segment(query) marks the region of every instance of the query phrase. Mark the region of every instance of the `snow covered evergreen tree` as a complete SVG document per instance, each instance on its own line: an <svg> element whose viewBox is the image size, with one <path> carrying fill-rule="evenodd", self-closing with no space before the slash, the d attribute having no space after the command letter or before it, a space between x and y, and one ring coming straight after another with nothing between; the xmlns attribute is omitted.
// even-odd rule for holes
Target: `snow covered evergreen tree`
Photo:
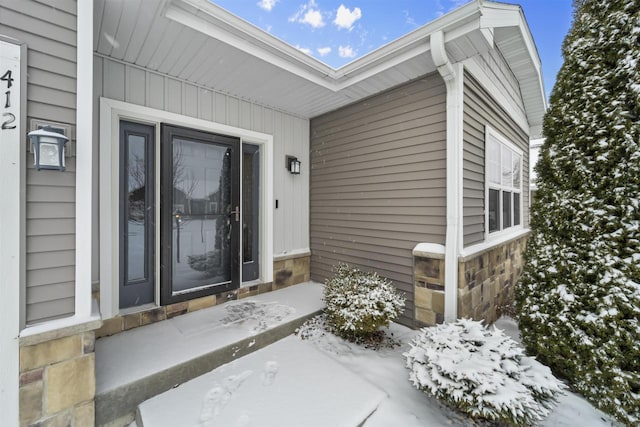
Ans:
<svg viewBox="0 0 640 427"><path fill-rule="evenodd" d="M581 0L575 2L574 23L563 44L564 63L558 75L544 122L545 141L536 170L538 174L538 195L532 210L531 235L527 249L525 270L517 289L520 328L526 348L594 404L630 426L640 424L640 16L640 2L636 0Z"/></svg>

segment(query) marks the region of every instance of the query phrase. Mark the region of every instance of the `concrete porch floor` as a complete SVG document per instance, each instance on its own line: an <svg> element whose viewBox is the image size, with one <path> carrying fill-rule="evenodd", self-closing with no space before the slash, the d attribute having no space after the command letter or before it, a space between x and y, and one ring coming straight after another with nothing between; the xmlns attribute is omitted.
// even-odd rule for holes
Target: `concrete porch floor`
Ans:
<svg viewBox="0 0 640 427"><path fill-rule="evenodd" d="M289 335L306 320L323 310L322 284L307 282L280 290L212 307L96 340L96 426L123 426L132 421L138 405L144 401L238 358L275 342Z"/></svg>

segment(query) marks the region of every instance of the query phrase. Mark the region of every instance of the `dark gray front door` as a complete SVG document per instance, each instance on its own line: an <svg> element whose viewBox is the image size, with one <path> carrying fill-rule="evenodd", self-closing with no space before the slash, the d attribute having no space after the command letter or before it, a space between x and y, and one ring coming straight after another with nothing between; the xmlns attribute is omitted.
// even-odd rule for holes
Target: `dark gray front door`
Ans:
<svg viewBox="0 0 640 427"><path fill-rule="evenodd" d="M120 186L119 193L120 199L119 274L119 308L125 308L149 303L154 300L154 165L154 127L137 123L120 121Z"/></svg>
<svg viewBox="0 0 640 427"><path fill-rule="evenodd" d="M243 282L255 280L259 278L259 220L260 168L260 158L259 145L243 144L243 157L242 208L243 230L243 251L242 278Z"/></svg>
<svg viewBox="0 0 640 427"><path fill-rule="evenodd" d="M240 273L239 269L240 185L240 141L236 138L162 124L161 166L161 241L162 251L161 274L161 301L163 305L239 288Z"/></svg>

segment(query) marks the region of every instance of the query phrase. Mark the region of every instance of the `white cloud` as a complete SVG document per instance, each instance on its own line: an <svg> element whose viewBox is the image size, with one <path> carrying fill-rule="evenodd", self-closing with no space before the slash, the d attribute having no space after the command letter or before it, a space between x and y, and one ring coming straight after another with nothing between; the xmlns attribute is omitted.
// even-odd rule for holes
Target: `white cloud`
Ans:
<svg viewBox="0 0 640 427"><path fill-rule="evenodd" d="M415 20L409 13L407 10L403 10L403 13L405 17L405 23L411 26L415 27L419 26L418 25ZM441 16L443 14L439 11L437 11L436 14L437 16ZM439 4L439 3L440 2L436 3Z"/></svg>
<svg viewBox="0 0 640 427"><path fill-rule="evenodd" d="M311 55L312 52L311 49L299 46L300 45L296 45L295 48L308 55Z"/></svg>
<svg viewBox="0 0 640 427"><path fill-rule="evenodd" d="M343 58L351 58L355 57L357 53L356 52L351 46L347 45L348 46L339 46L339 56Z"/></svg>
<svg viewBox="0 0 640 427"><path fill-rule="evenodd" d="M362 13L360 8L356 7L352 10L351 10L342 4L338 8L335 20L333 22L338 28L351 30L355 22L362 17Z"/></svg>
<svg viewBox="0 0 640 427"><path fill-rule="evenodd" d="M306 4L302 5L296 14L295 14L289 18L289 22L297 22L307 24L315 28L319 28L324 26L325 24L322 13L320 11L317 7L315 0L311 0Z"/></svg>
<svg viewBox="0 0 640 427"><path fill-rule="evenodd" d="M318 48L317 51L320 56L323 57L329 54L332 50L332 48L327 46L327 47Z"/></svg>
<svg viewBox="0 0 640 427"><path fill-rule="evenodd" d="M271 11L277 2L279 0L260 0L257 4L259 7L267 11Z"/></svg>

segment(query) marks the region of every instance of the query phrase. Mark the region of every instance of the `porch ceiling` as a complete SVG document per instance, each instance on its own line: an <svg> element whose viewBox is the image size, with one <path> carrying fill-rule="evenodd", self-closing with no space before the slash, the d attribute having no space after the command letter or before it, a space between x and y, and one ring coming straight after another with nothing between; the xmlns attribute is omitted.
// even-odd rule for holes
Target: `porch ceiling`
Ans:
<svg viewBox="0 0 640 427"><path fill-rule="evenodd" d="M523 32L518 22L520 8L479 1L473 2L428 24L385 46L338 69L332 68L206 0L96 0L94 17L94 50L98 54L187 81L208 88L262 104L305 118L315 117L436 70L430 55L430 34L439 30L444 31L446 46L452 60L459 61L489 48L493 38L507 60L513 57L512 67L520 66L521 87L529 84L525 98L530 97L532 115L530 121L540 121L544 108L544 93L536 81L542 81L533 74L540 69L537 53L525 44ZM487 22L483 15L491 14L494 9L508 17L509 22ZM494 27L506 28L503 32L494 31Z"/></svg>

